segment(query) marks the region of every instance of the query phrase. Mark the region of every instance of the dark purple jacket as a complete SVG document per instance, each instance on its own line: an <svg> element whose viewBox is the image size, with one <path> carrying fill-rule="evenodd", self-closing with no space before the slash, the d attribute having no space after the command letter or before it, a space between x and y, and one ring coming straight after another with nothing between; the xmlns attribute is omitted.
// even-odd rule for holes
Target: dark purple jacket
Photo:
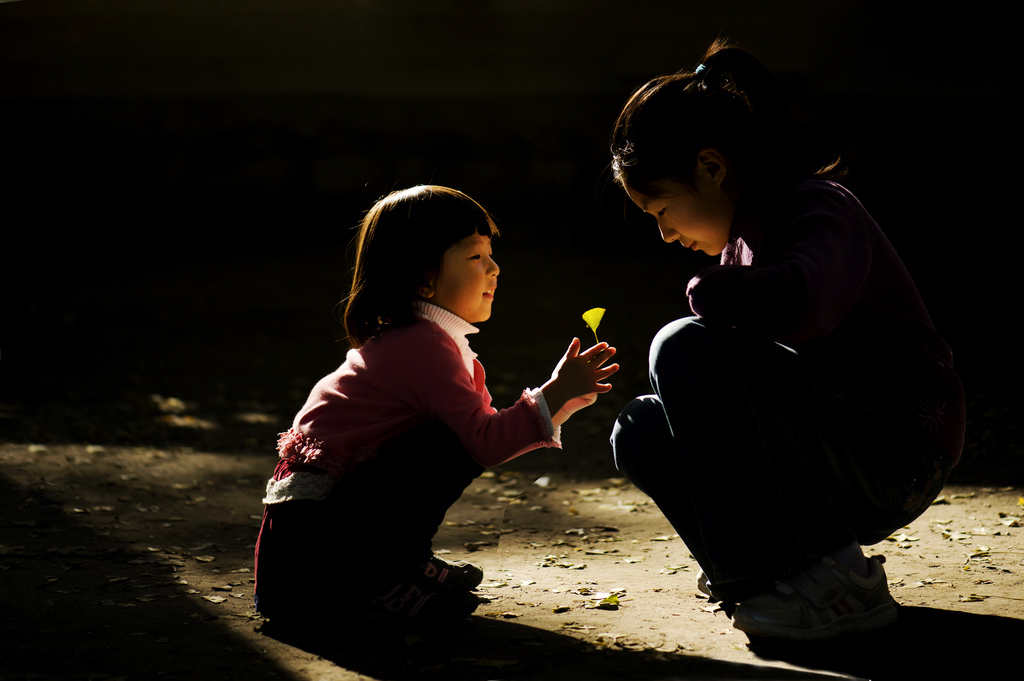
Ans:
<svg viewBox="0 0 1024 681"><path fill-rule="evenodd" d="M958 461L963 445L965 410L962 386L952 366L952 353L935 329L914 282L889 241L856 197L840 184L812 178L799 183L758 221L738 219L719 266L706 269L690 280L687 291L693 313L712 321L721 322L797 349L803 357L880 386L908 420L915 422Z"/></svg>

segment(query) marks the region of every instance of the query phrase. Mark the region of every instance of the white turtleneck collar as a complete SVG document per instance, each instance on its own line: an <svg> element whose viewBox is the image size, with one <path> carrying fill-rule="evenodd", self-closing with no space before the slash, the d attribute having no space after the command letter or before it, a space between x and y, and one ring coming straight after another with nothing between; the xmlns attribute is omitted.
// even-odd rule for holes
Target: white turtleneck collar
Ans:
<svg viewBox="0 0 1024 681"><path fill-rule="evenodd" d="M478 355L471 350L466 335L478 333L479 329L453 313L434 304L424 301L413 301L414 309L417 316L433 322L442 328L455 342L459 349L461 357L471 377L474 373L473 361Z"/></svg>

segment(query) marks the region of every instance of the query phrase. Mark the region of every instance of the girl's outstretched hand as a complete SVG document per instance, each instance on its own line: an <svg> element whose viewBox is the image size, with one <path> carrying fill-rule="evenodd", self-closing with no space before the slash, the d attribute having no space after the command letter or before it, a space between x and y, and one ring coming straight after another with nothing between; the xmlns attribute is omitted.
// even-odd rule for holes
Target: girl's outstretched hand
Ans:
<svg viewBox="0 0 1024 681"><path fill-rule="evenodd" d="M557 426L572 414L596 401L597 394L608 392L612 386L602 382L620 369L618 364L602 367L616 352L615 348L601 342L581 353L579 338L574 338L565 354L554 369L551 379L541 388L550 411L554 416L553 421Z"/></svg>

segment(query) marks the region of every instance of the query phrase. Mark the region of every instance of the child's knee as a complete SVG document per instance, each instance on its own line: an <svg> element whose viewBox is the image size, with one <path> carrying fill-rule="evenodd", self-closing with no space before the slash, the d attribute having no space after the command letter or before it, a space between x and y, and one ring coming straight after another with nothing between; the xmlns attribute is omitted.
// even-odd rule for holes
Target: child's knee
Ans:
<svg viewBox="0 0 1024 681"><path fill-rule="evenodd" d="M645 395L632 400L623 410L615 423L610 440L612 447L616 468L639 486L638 479L645 477L645 471L650 468L654 460L667 453L671 448L671 436L660 399L655 395Z"/></svg>
<svg viewBox="0 0 1024 681"><path fill-rule="evenodd" d="M649 364L652 377L660 372L671 371L680 364L692 368L716 363L713 358L721 353L723 344L719 334L715 329L711 328L699 317L686 317L667 324L655 336L650 347Z"/></svg>

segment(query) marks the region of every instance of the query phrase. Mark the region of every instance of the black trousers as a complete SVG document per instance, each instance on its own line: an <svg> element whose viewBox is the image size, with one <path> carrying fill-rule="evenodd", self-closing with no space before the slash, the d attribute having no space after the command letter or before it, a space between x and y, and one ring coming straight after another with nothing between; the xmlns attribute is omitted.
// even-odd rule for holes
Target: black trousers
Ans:
<svg viewBox="0 0 1024 681"><path fill-rule="evenodd" d="M395 585L421 577L424 562L432 555L432 540L448 509L484 468L472 460L456 434L436 420L416 427L384 442L373 459L361 464L336 484L327 500L294 500L266 506L256 548L256 608L267 617L306 617L334 609L350 609L365 602L374 595L383 595ZM325 474L310 465L309 473Z"/></svg>

